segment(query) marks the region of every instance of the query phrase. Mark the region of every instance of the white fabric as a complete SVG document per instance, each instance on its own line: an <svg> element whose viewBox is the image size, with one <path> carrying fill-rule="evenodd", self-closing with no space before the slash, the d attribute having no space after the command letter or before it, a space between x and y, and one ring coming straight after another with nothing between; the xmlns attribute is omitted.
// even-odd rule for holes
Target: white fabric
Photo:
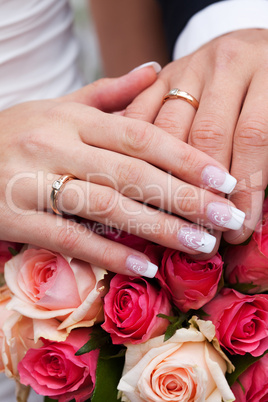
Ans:
<svg viewBox="0 0 268 402"><path fill-rule="evenodd" d="M43 99L62 95L78 88L83 84L79 76L76 61L78 53L78 44L72 33L73 14L67 0L0 0L0 110L20 102L35 99Z"/></svg>
<svg viewBox="0 0 268 402"><path fill-rule="evenodd" d="M184 29L179 36L175 44L173 55L174 60L185 56L193 52L206 43L215 38L229 32L241 29L254 28L268 28L268 0L226 0L211 5L200 11L191 18Z"/></svg>

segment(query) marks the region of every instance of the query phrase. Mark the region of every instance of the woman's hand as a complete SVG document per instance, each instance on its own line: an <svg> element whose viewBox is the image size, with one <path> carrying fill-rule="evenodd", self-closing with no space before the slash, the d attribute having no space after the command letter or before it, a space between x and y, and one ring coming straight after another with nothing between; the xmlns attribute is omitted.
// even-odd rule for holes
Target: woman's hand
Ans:
<svg viewBox="0 0 268 402"><path fill-rule="evenodd" d="M80 221L68 219L68 215L60 216L53 214L49 202L52 183L64 174L71 174L78 178L67 183L58 198L58 208L66 214L101 223L129 232L162 245L195 254L202 252L211 253L215 247L216 239L200 226L222 230L239 228L243 221L243 213L215 192L220 191L230 192L236 182L219 163L152 124L114 114L106 113L125 108L139 92L152 83L157 78L152 68L145 68L114 80L103 79L63 98L24 103L1 112L0 189L0 239L32 244L53 250L87 261L115 272L154 276L157 267L150 263L144 254L100 236ZM212 188L214 192L199 188L204 186Z"/></svg>
<svg viewBox="0 0 268 402"><path fill-rule="evenodd" d="M216 159L224 165L238 181L238 185L230 198L238 208L247 213L244 227L234 231L229 231L224 234L225 239L232 243L240 243L247 239L252 232L261 214L264 191L268 183L268 69L268 30L249 29L234 32L215 39L188 56L173 62L163 69L157 81L143 93L127 108L126 116L146 120L167 131L177 138L188 143ZM192 106L181 100L167 100L162 107L162 97L173 88L178 88L189 93L199 100L200 104L197 113Z"/></svg>

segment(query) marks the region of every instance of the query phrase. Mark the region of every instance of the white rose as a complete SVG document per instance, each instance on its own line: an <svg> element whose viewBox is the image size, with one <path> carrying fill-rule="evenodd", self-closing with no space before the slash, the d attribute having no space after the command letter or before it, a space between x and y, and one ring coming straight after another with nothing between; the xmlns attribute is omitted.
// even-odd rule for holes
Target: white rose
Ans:
<svg viewBox="0 0 268 402"><path fill-rule="evenodd" d="M190 328L177 330L174 336L164 343L164 336L156 337L142 344L134 345L129 345L126 354L126 361L123 374L118 386L123 401L138 402L161 402L165 401L202 402L221 402L222 400L230 402L236 400L225 378L228 363L223 353L215 349L210 342L215 335L215 326L207 320L204 325L201 320L193 320Z"/></svg>

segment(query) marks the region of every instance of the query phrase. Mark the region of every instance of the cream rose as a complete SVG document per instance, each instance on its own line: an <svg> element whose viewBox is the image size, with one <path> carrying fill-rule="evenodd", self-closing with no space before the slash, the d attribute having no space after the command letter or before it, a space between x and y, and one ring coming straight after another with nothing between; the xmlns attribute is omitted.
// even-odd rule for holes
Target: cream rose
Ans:
<svg viewBox="0 0 268 402"><path fill-rule="evenodd" d="M7 310L6 307L7 303L9 302L11 298L11 294L7 286L6 285L1 287L0 288L0 349L2 352L4 341L4 335L3 326L5 321L12 313L13 312ZM1 352L0 359L0 372L4 372L4 363L2 358L2 354Z"/></svg>
<svg viewBox="0 0 268 402"><path fill-rule="evenodd" d="M118 387L123 401L132 402L159 402L163 401L182 402L221 402L222 400L230 402L236 400L225 378L226 369L232 370L231 365L227 358L219 348L217 342L211 342L215 335L215 328L211 322L193 319L189 329L182 328L176 332L174 336L164 343L164 336L160 336L138 345L129 345L126 354L126 361L122 377L119 383Z"/></svg>
<svg viewBox="0 0 268 402"><path fill-rule="evenodd" d="M9 309L16 311L23 315L33 319L43 320L58 319L58 330L65 330L65 339L72 329L79 327L90 327L95 323L103 320L103 311L102 294L100 290L106 271L102 269L85 262L60 255L59 253L33 247L27 249L22 251L5 264L5 280L13 295L12 299L8 305Z"/></svg>

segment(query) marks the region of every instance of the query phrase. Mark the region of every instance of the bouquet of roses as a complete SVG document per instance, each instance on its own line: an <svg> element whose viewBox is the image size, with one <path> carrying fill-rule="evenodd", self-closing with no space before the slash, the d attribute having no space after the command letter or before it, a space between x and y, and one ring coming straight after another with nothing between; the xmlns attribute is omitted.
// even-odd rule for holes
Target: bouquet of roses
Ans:
<svg viewBox="0 0 268 402"><path fill-rule="evenodd" d="M28 245L23 247L5 242L0 242L0 267L3 272L0 291L0 342L1 348L0 369L17 382L17 400L26 401L31 387L47 401L56 400L60 402L71 401L113 402L118 400L136 402L180 401L213 402L223 401L256 402L268 402L268 309L268 200L264 206L263 216L250 240L244 245L224 247L213 257L204 261L198 261L181 252L159 246L137 237L106 228L105 236L143 252L160 268L154 279L113 274L85 262Z"/></svg>

